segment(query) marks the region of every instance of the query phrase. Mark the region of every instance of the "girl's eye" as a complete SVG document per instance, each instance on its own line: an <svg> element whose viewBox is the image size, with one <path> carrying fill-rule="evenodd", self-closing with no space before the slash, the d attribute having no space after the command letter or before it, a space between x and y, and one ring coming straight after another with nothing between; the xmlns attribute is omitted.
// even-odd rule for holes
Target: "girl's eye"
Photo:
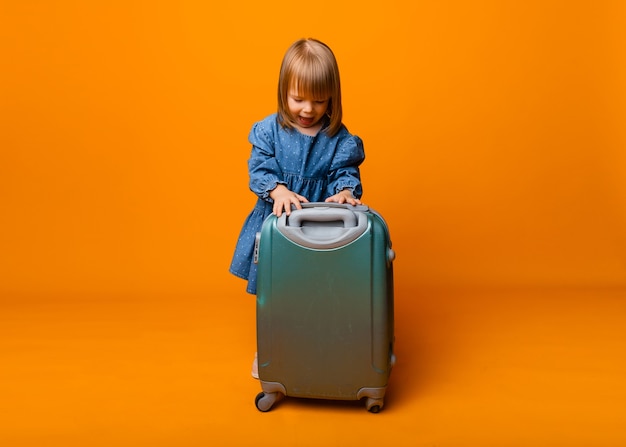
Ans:
<svg viewBox="0 0 626 447"><path fill-rule="evenodd" d="M319 100L315 101L317 104L322 104L326 103L326 100Z"/></svg>

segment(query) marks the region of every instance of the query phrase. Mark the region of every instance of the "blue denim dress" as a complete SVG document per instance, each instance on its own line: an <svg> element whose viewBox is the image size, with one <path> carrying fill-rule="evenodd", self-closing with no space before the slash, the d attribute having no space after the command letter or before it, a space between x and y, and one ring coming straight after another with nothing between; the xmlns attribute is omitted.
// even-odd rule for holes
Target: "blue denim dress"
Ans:
<svg viewBox="0 0 626 447"><path fill-rule="evenodd" d="M273 202L268 193L279 184L283 184L290 190L304 196L311 202L320 202L344 189L350 189L355 197L360 198L362 194L359 166L365 158L362 140L357 136L350 134L344 125L338 133L330 138L323 129L328 125L328 120L324 123L323 128L316 136L308 136L294 129L283 129L277 119L277 115L273 114L261 121L254 124L249 135L249 141L252 145L252 151L248 162L250 190L258 196L256 205L245 221L237 242L230 268L232 274L248 281L246 292L256 294L256 280L257 268L253 261L253 254L256 233L260 231L264 221L272 212Z"/></svg>

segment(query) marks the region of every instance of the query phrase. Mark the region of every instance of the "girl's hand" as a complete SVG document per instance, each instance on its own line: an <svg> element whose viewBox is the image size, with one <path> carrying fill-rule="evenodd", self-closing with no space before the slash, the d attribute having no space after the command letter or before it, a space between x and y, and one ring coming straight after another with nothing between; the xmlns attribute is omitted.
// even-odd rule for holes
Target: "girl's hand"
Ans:
<svg viewBox="0 0 626 447"><path fill-rule="evenodd" d="M342 203L346 203L350 204L354 206L356 205L360 205L362 202L358 199L354 197L349 189L345 189L340 192L326 199L325 202L334 202L342 204Z"/></svg>
<svg viewBox="0 0 626 447"><path fill-rule="evenodd" d="M296 209L302 209L301 202L309 202L306 198L289 190L288 188L281 184L279 184L275 189L270 192L270 197L274 200L273 212L277 217L281 216L284 209L286 215L289 216L291 212L291 204L295 205Z"/></svg>

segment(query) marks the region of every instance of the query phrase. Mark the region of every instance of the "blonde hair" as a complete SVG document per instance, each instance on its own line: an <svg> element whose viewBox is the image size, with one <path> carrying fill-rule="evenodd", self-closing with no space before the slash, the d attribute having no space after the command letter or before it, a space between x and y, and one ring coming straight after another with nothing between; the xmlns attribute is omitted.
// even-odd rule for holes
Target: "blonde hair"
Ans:
<svg viewBox="0 0 626 447"><path fill-rule="evenodd" d="M328 135L333 136L338 132L342 124L342 111L340 81L338 65L331 49L325 44L316 39L306 38L294 42L286 52L281 65L278 86L278 119L282 127L291 129L295 124L290 115L288 107L288 96L290 89L294 89L300 95L308 95L317 99L330 99L326 113L330 119L330 125L324 130Z"/></svg>

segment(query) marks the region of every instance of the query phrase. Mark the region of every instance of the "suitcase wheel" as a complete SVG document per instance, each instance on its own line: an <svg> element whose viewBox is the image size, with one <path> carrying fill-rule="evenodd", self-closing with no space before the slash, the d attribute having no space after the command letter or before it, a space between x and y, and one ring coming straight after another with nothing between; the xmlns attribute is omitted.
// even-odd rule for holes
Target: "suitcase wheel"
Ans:
<svg viewBox="0 0 626 447"><path fill-rule="evenodd" d="M367 398L366 403L366 407L368 411L375 414L375 413L379 413L383 406L383 399Z"/></svg>
<svg viewBox="0 0 626 447"><path fill-rule="evenodd" d="M380 406L378 405L373 405L368 411L375 414L380 412Z"/></svg>
<svg viewBox="0 0 626 447"><path fill-rule="evenodd" d="M268 412L272 407L280 398L282 395L276 392L272 393L268 393L260 392L255 399L255 404L258 410L262 412Z"/></svg>

